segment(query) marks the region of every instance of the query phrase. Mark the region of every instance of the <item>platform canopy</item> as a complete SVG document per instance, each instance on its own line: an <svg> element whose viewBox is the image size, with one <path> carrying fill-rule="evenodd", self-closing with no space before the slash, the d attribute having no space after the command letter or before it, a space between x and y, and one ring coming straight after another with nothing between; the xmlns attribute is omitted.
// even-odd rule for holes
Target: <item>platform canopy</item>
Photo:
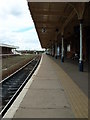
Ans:
<svg viewBox="0 0 90 120"><path fill-rule="evenodd" d="M82 19L85 8L85 4L83 1L82 3L78 2L29 2L29 0L28 1L28 3L29 9L31 13L31 15L33 19L39 38L42 48L50 48L53 43L59 39L60 41L60 36L64 34L65 37L67 37L71 35L72 34L74 25L77 25L79 23L79 19Z"/></svg>

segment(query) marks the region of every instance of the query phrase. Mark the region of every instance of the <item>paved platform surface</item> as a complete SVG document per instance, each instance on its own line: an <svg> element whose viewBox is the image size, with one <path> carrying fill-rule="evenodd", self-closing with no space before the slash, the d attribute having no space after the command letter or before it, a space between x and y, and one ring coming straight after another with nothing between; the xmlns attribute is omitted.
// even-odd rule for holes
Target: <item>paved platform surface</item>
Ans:
<svg viewBox="0 0 90 120"><path fill-rule="evenodd" d="M88 88L88 64L84 63L84 71L82 72L79 71L79 65L77 61L70 59L65 59L64 63L61 63L61 62L60 58L56 59L54 57L50 57L53 61L54 59L54 63L55 62L69 75L72 79L80 88L85 94L85 96L86 94L88 98L88 91L89 93Z"/></svg>
<svg viewBox="0 0 90 120"><path fill-rule="evenodd" d="M26 85L21 93L14 103L8 111L4 118L88 118L88 101L87 97L77 85L68 75L67 73L63 71L63 69L54 62L49 56L45 55L43 55L42 59L39 65L37 70L35 72L32 77Z"/></svg>

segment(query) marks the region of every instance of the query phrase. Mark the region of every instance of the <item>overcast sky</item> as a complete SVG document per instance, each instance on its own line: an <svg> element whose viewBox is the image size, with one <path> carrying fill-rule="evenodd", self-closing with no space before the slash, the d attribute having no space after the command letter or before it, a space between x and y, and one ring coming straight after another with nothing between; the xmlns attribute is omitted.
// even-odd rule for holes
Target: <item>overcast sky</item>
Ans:
<svg viewBox="0 0 90 120"><path fill-rule="evenodd" d="M26 0L0 0L0 43L2 43L12 45L19 46L20 51L21 50L26 50L24 49L31 50L40 50L42 49L40 44L39 41L38 36L35 29L33 21L30 15L30 13L28 9L27 2Z"/></svg>

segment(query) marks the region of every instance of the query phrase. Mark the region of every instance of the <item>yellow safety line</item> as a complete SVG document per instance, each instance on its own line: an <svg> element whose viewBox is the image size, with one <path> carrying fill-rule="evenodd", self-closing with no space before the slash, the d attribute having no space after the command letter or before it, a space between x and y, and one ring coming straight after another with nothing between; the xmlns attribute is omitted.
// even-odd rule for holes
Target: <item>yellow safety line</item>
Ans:
<svg viewBox="0 0 90 120"><path fill-rule="evenodd" d="M53 67L57 69L56 72L57 76L58 75L60 79L60 81L63 87L68 98L68 100L71 105L72 110L75 115L76 118L88 118L88 98L76 84L68 75L67 73L63 71L63 69L54 62L52 60L53 66L57 66L58 67Z"/></svg>

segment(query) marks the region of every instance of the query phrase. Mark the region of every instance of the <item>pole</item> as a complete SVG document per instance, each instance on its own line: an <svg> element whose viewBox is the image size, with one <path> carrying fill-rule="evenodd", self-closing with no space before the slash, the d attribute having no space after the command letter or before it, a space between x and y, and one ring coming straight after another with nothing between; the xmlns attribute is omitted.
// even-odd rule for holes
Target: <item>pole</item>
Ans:
<svg viewBox="0 0 90 120"><path fill-rule="evenodd" d="M64 36L62 34L62 53L61 58L61 62L64 62Z"/></svg>
<svg viewBox="0 0 90 120"><path fill-rule="evenodd" d="M83 57L82 48L82 19L80 22L80 54L79 65L79 69L82 73L83 71L83 59L82 55Z"/></svg>

